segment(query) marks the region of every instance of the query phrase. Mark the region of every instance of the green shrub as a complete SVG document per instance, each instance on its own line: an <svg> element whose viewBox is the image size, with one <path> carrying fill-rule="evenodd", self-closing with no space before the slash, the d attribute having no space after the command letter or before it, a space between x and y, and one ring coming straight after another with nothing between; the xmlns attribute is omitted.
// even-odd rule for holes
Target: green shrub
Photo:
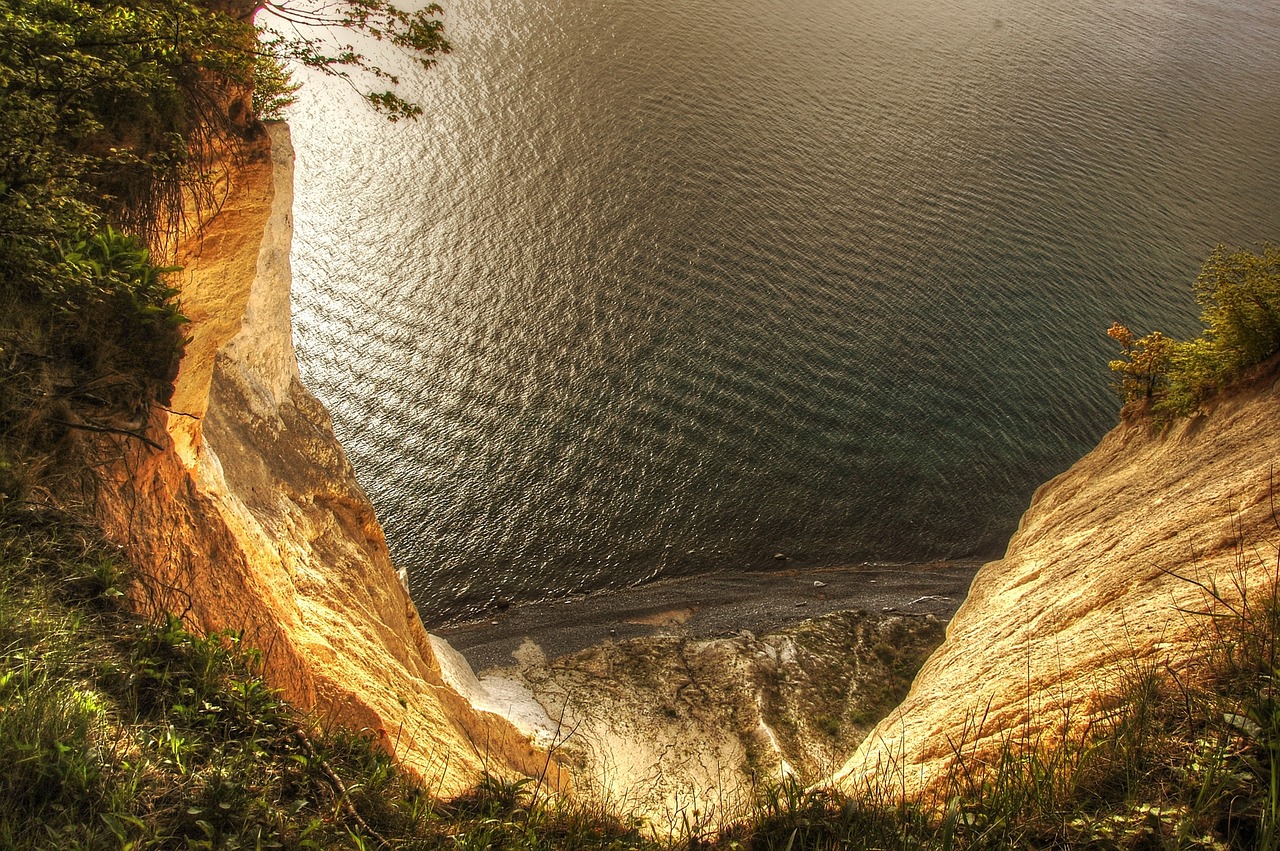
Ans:
<svg viewBox="0 0 1280 851"><path fill-rule="evenodd" d="M65 335L60 347L75 357L86 381L96 381L106 370L132 377L140 386L135 398L119 404L132 404L135 409L152 401L168 404L185 342L181 330L187 321L177 306L178 290L167 283L164 277L179 268L154 266L149 250L140 240L109 227L90 235L78 234L58 244L62 274L53 280L44 299L53 307L60 331Z"/></svg>
<svg viewBox="0 0 1280 851"><path fill-rule="evenodd" d="M17 287L40 271L53 243L70 233L99 231L106 220L158 246L218 153L232 142L238 127L226 104L230 95L251 85L253 26L185 0L110 2L75 0L0 0L0 78L5 82L5 96L0 102L0 134L7 142L0 156L0 278Z"/></svg>
<svg viewBox="0 0 1280 851"><path fill-rule="evenodd" d="M1219 246L1208 258L1195 284L1197 298L1203 310L1202 318L1207 327L1206 335L1218 353L1220 374L1228 379L1265 359L1280 349L1280 246L1267 245L1260 254L1245 250L1231 251Z"/></svg>
<svg viewBox="0 0 1280 851"><path fill-rule="evenodd" d="M1200 337L1189 341L1174 341L1157 331L1137 339L1128 328L1116 322L1107 334L1121 345L1123 357L1109 362L1110 369L1120 376L1117 386L1125 401L1149 400L1157 417L1187 416L1195 412L1210 396L1239 379L1245 371L1280 351L1280 247L1266 244L1259 253L1220 246L1208 257L1194 285L1205 328Z"/></svg>
<svg viewBox="0 0 1280 851"><path fill-rule="evenodd" d="M36 478L43 489L62 478L52 472L63 471L71 487L92 479L91 466L79 463L80 453L66 442L71 434L122 435L144 441L153 405L168 406L185 342L185 319L177 305L177 292L164 277L175 268L156 266L142 241L108 226L96 232L79 231L56 241L50 251L52 273L39 279L26 299L12 293L9 309L0 314L0 501L25 497Z"/></svg>
<svg viewBox="0 0 1280 851"><path fill-rule="evenodd" d="M283 119L285 110L297 101L296 92L301 88L301 84L293 80L292 70L287 67L284 60L275 53L269 50L258 55L255 60L252 102L254 113L260 119L266 121Z"/></svg>

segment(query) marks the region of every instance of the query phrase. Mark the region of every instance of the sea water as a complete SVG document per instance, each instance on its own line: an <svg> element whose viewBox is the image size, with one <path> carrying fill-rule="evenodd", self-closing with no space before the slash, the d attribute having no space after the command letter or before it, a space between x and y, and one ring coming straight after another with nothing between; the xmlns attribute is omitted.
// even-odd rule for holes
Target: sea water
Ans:
<svg viewBox="0 0 1280 851"><path fill-rule="evenodd" d="M392 125L369 110L345 81L310 77L291 116L298 153L294 295L297 344L305 381L326 404L428 622L467 617L495 604L617 588L660 577L790 566L998 555L1037 485L1069 466L1118 420L1105 330L1113 321L1190 336L1200 328L1190 282L1213 245L1280 239L1280 3L1256 0L450 0L445 19L455 52L429 73L401 61L402 93L425 106L423 120Z"/></svg>

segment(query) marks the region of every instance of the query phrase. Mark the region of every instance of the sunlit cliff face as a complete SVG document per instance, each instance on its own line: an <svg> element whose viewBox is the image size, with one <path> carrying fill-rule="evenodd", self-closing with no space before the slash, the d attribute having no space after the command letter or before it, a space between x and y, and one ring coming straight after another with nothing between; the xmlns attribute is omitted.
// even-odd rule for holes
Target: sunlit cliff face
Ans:
<svg viewBox="0 0 1280 851"><path fill-rule="evenodd" d="M993 750L1006 741L1041 741L1049 747L1063 727L1086 723L1136 670L1145 665L1183 665L1207 626L1204 618L1189 613L1215 610L1215 603L1200 582L1234 601L1247 591L1257 595L1273 581L1278 544L1274 515L1276 462L1280 459L1280 386L1274 361L1246 386L1211 405L1208 412L1157 430L1147 421L1125 421L1070 470L1041 487L1002 559L982 567L944 642L919 674L906 701L874 730L835 779L853 789L866 776L906 777L912 787L938 779L954 756L951 743L961 742L976 755Z"/></svg>
<svg viewBox="0 0 1280 851"><path fill-rule="evenodd" d="M327 412L299 383L293 357L289 314L292 154L287 129L281 124L231 178L226 200L195 243L185 246L181 299L192 339L180 372L172 413L160 414L171 444L164 452L142 452L116 471L118 478L104 489L101 509L109 534L128 547L145 572L136 596L140 607L176 611L197 628L242 630L247 643L263 650L268 680L322 723L336 722L373 735L440 794L457 794L475 783L484 767L503 773L544 771L555 786L558 769L502 719L475 711L440 679L438 666L417 615L390 562L382 532L330 427Z"/></svg>

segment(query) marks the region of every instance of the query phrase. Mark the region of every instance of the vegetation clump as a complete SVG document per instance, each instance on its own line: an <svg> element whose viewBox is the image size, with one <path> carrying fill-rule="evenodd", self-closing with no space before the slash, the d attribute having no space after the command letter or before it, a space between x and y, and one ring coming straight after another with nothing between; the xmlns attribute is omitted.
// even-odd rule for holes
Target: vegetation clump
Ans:
<svg viewBox="0 0 1280 851"><path fill-rule="evenodd" d="M1194 414L1207 399L1242 376L1245 371L1280 351L1280 247L1266 244L1259 253L1220 246L1208 257L1194 285L1205 328L1199 338L1179 342L1156 331L1138 338L1126 327L1116 322L1107 334L1121 345L1122 357L1110 362L1110 369L1119 376L1117 386L1126 402L1148 401L1159 419Z"/></svg>
<svg viewBox="0 0 1280 851"><path fill-rule="evenodd" d="M55 461L84 470L100 458L72 464L72 433L108 434L153 443L145 432L152 407L168 405L185 338L179 295L168 279L178 234L198 232L203 218L218 207L228 175L261 135L259 119L279 117L298 91L286 63L293 61L345 78L357 69L392 87L398 80L350 46L299 33L297 23L316 31L356 31L392 43L428 67L449 50L438 5L407 12L386 0L344 0L311 12L284 3L222 2L218 0L0 0L0 181L0 500L16 496L34 467ZM368 102L394 119L419 115L422 109L387 90L367 93ZM258 10L281 27L254 26Z"/></svg>

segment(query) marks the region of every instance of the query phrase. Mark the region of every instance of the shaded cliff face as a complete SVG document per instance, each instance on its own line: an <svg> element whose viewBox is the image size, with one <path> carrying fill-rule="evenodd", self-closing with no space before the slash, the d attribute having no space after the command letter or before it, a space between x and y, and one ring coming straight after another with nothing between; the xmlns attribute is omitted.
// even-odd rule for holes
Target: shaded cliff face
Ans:
<svg viewBox="0 0 1280 851"><path fill-rule="evenodd" d="M1193 654L1204 617L1186 613L1213 608L1201 581L1229 599L1268 588L1274 573L1280 536L1275 518L1273 469L1280 458L1280 388L1274 363L1205 414L1154 433L1146 423L1127 421L1109 433L1093 451L1037 492L1003 558L981 568L945 639L918 675L906 700L882 721L834 780L852 791L865 776L890 776L912 788L937 778L950 762L953 744L963 742L966 754L998 748L1002 741L1052 740L1066 718L1083 723L1139 664L1180 665Z"/></svg>
<svg viewBox="0 0 1280 851"><path fill-rule="evenodd" d="M332 431L326 410L300 384L291 344L289 245L292 228L292 151L285 126L279 124L231 182L229 195L198 241L186 247L181 300L193 337L178 378L172 413L161 414L166 451L137 451L120 466L99 499L106 527L147 571L136 595L141 607L174 611L201 629L244 629L246 641L264 651L268 678L298 705L313 709L321 721L368 729L442 795L455 794L474 784L482 770L531 774L547 771L547 759L505 720L473 709L444 683L429 641L391 563L381 529ZM553 763L550 781L560 779Z"/></svg>

